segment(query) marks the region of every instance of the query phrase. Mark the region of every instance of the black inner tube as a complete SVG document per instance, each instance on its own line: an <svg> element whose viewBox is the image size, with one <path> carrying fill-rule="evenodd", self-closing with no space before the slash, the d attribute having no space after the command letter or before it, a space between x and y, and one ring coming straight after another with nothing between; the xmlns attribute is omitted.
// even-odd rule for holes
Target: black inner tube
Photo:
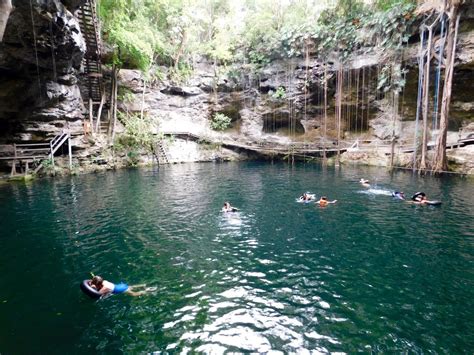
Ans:
<svg viewBox="0 0 474 355"><path fill-rule="evenodd" d="M419 197L424 197L427 195L423 192L418 192L414 194L411 199L414 201Z"/></svg>
<svg viewBox="0 0 474 355"><path fill-rule="evenodd" d="M87 295L92 298L98 299L99 298L102 296L97 290L91 287L89 283L92 280L83 280L83 281L80 285L81 290Z"/></svg>

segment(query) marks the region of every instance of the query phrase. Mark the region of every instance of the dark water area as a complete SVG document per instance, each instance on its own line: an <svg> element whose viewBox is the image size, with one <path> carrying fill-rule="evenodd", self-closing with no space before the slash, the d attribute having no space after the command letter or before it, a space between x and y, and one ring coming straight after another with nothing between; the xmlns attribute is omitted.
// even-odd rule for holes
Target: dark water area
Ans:
<svg viewBox="0 0 474 355"><path fill-rule="evenodd" d="M0 354L7 354L193 352L207 353L280 351L284 353L339 352L471 353L474 348L474 180L459 177L421 178L406 172L387 173L384 169L274 164L244 163L172 165L158 169L129 170L0 186ZM95 302L80 291L79 284L92 272L114 282L143 283L155 289L143 296L116 295ZM401 189L409 194L422 190L430 198L444 201L440 207L418 206L391 198L389 191ZM337 200L337 204L323 208L294 201L305 190ZM225 215L219 210L226 199L239 208L239 212ZM370 179L374 185L369 190L357 183L361 177Z"/></svg>

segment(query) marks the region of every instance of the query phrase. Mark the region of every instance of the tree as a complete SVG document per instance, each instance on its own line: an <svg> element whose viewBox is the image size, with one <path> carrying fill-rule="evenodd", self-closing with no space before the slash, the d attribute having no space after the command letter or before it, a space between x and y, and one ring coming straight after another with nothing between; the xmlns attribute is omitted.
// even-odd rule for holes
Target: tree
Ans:
<svg viewBox="0 0 474 355"><path fill-rule="evenodd" d="M459 23L459 8L461 4L461 0L448 0L447 7L447 13L449 20L449 24L447 38L445 69L445 77L443 87L443 92L440 116L440 128L436 143L435 158L433 168L433 170L436 174L447 170L446 145L449 114L449 108L451 100L453 74L454 70L454 64L456 45L457 34Z"/></svg>

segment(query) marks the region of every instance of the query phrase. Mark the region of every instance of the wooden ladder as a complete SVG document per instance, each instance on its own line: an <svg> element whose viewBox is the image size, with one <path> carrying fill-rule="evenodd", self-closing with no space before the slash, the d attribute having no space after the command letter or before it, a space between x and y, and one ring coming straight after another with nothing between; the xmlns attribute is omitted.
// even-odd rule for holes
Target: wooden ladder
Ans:
<svg viewBox="0 0 474 355"><path fill-rule="evenodd" d="M92 133L104 133L104 126L101 122L101 117L107 105L103 77L101 62L101 49L100 26L96 11L96 4L95 0L86 0L83 6L80 7L76 14L79 21L81 31L84 37L86 44L86 52L83 59L84 72L86 79L85 85L81 86L83 100L89 104L89 117ZM107 133L109 124L105 122L106 127L105 132Z"/></svg>
<svg viewBox="0 0 474 355"><path fill-rule="evenodd" d="M160 159L164 161L164 163L169 164L170 162L166 151L162 140L160 140L157 145L158 147L158 151L159 163L161 163Z"/></svg>

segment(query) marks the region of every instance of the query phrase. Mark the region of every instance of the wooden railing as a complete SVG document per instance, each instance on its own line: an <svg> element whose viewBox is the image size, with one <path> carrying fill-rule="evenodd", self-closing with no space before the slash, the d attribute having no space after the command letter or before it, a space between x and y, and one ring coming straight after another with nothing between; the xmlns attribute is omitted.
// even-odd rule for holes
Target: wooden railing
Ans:
<svg viewBox="0 0 474 355"><path fill-rule="evenodd" d="M12 162L11 176L17 175L17 164L19 164L20 170L23 162L24 166L24 175L28 174L30 168L30 164L35 165L34 172L35 174L44 166L40 163L45 160L50 159L54 167L54 155L61 146L68 140L69 165L72 169L72 155L70 141L70 136L68 132L63 131L48 142L36 143L21 143L17 144L0 146L0 149L3 154L0 158L0 160L6 160Z"/></svg>

